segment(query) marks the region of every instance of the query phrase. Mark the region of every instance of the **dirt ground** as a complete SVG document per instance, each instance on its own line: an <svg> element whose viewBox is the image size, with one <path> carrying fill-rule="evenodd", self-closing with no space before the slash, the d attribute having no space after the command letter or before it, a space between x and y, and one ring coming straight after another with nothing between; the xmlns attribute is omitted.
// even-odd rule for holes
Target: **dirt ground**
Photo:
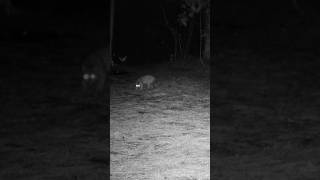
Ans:
<svg viewBox="0 0 320 180"><path fill-rule="evenodd" d="M168 69L158 71L162 68L158 66L155 71L151 68L146 68L145 72L139 70L139 74L144 74L153 72L159 83L155 89L144 91L135 91L134 86L135 78L140 77L134 74L133 79L127 79L128 82L133 82L131 88L127 88L129 83L115 83L111 86L110 105L110 142L111 151L110 156L111 160L110 163L111 179L153 179L157 180L168 179L210 179L210 90L210 84L208 74L196 72L190 70Z"/></svg>
<svg viewBox="0 0 320 180"><path fill-rule="evenodd" d="M1 100L0 159L0 179L8 180L65 179L89 180L112 179L209 179L210 141L210 120L209 116L210 108L210 86L208 73L194 73L187 69L178 69L166 70L167 67L154 68L143 67L150 70L145 72L141 70L126 75L116 76L111 85L110 108L110 127L108 126L108 111L109 107L105 100L97 102L81 97L81 79L80 66L72 61L64 61L72 55L51 48L39 50L35 45L35 51L47 53L37 54L30 58L30 50L20 47L2 47L2 58L7 65L1 67ZM159 81L156 88L148 91L135 91L135 79L145 73L151 72ZM108 134L108 128L110 129L110 140ZM69 52L76 51L70 48ZM109 157L108 151L111 146ZM28 59L28 63L23 62Z"/></svg>
<svg viewBox="0 0 320 180"><path fill-rule="evenodd" d="M11 59L15 58L17 60L15 64L9 64L1 67L1 114L1 127L0 131L1 135L0 142L1 146L0 175L0 179L6 179L11 180L22 179L107 179L109 176L107 169L109 169L109 155L105 152L109 147L106 137L107 112L107 106L101 104L87 103L80 98L79 91L80 79L79 72L77 67L61 63L54 63L46 59L47 55L52 58L54 53L57 57L57 52L51 52L44 57L42 62L40 56L36 56L34 61L30 60L30 64L21 62L27 58L17 58L17 54L22 57L29 57L20 49L11 47L10 50L17 53L8 53L10 49L2 48L5 52L2 53L2 60Z"/></svg>
<svg viewBox="0 0 320 180"><path fill-rule="evenodd" d="M213 123L211 128L212 138L212 149L211 161L213 168L211 172L211 179L228 180L234 179L241 180L278 180L319 179L320 157L320 149L319 132L320 126L319 115L320 100L319 95L319 57L316 51L309 47L301 47L312 45L300 42L297 35L291 39L301 43L295 45L287 39L279 39L276 33L267 41L262 41L266 29L261 30L251 34L239 34L240 39L235 38L228 48L217 45L215 46L220 48L215 55L214 64L211 70L213 79L211 101L213 109L211 110ZM306 38L302 38L304 42L308 42ZM254 49L251 45L256 44Z"/></svg>

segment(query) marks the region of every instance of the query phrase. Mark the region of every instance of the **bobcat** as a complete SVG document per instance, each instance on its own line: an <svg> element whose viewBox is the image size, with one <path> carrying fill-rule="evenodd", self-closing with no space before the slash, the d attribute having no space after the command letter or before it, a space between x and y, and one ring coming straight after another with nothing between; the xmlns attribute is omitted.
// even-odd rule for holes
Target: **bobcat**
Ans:
<svg viewBox="0 0 320 180"><path fill-rule="evenodd" d="M107 48L101 48L87 56L85 58L82 64L82 84L84 92L88 95L97 95L101 93L108 93L103 91L107 91L106 87L108 78L109 73L110 75L111 68L113 65L112 57L110 56L109 49Z"/></svg>

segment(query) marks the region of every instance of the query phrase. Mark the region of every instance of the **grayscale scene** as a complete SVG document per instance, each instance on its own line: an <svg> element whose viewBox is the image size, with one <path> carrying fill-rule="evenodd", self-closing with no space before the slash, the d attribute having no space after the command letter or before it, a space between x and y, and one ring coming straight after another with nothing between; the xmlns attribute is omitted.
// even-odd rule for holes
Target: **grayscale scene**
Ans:
<svg viewBox="0 0 320 180"><path fill-rule="evenodd" d="M144 179L161 180L168 179L172 180L185 179L209 180L210 176L210 70L209 66L210 52L210 20L209 1L145 1L144 3L130 2L130 6L124 11L133 16L120 15L119 24L127 18L132 18L133 24L121 24L120 37L124 39L120 43L130 43L130 45L117 44L114 48L125 48L126 52L135 54L128 55L126 61L119 65L120 75L111 75L110 96L110 167L111 179L121 180L126 179ZM137 9L141 9L140 14L136 14ZM115 6L117 12L118 2L117 0ZM129 32L136 35L127 34Z"/></svg>
<svg viewBox="0 0 320 180"><path fill-rule="evenodd" d="M214 61L211 69L212 75L211 113L212 128L211 164L213 168L211 172L211 179L220 180L292 180L304 179L315 180L320 178L320 140L320 108L319 84L320 50L320 30L319 5L313 1L292 0L282 1L244 1L229 0L216 2L212 5L214 9L214 32L213 36L214 42Z"/></svg>
<svg viewBox="0 0 320 180"><path fill-rule="evenodd" d="M212 31L210 24L213 19L209 0L97 0L93 1L59 0L0 0L0 100L1 104L0 117L0 180L7 180L131 180L170 180L187 179L210 180L210 65L212 53L210 46Z"/></svg>

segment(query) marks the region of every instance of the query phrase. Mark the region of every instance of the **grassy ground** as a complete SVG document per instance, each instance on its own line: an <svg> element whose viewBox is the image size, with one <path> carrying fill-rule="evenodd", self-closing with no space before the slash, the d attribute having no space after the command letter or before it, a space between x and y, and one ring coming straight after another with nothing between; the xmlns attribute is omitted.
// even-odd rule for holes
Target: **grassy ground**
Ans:
<svg viewBox="0 0 320 180"><path fill-rule="evenodd" d="M110 109L111 165L111 179L202 179L209 179L210 175L209 169L210 151L210 121L209 76L203 73L197 73L185 69L181 70L174 68L164 68L160 64L155 68L142 68L147 70L138 70L139 74L133 75L131 79L127 79L129 83L115 83L111 86ZM142 74L151 74L158 79L159 83L157 88L147 91L134 91L134 81ZM127 87L131 84L130 88Z"/></svg>
<svg viewBox="0 0 320 180"><path fill-rule="evenodd" d="M2 58L7 65L1 67L1 102L2 106L0 115L1 119L0 140L1 149L0 178L13 180L28 179L109 179L108 171L110 162L111 179L209 179L210 141L209 114L210 109L209 102L209 74L186 68L171 68L166 64L158 65L154 67L129 68L134 71L123 75L115 76L111 84L110 105L110 145L107 138L108 105L103 101L95 102L81 96L81 79L80 66L77 61L66 61L76 49L59 50L45 47L30 58L30 46L24 49L22 45L18 47L2 47ZM147 91L136 91L134 82L142 74L153 74L158 80L157 88ZM110 160L108 153L109 146L111 147Z"/></svg>
<svg viewBox="0 0 320 180"><path fill-rule="evenodd" d="M256 180L311 179L318 179L320 175L318 170L320 165L319 156L320 147L319 134L320 125L319 116L320 100L319 95L319 66L318 57L311 48L307 49L293 48L293 44L286 40L276 38L261 42L261 46L252 48L252 44L256 44L254 36L264 36L263 30L249 35L239 34L241 40L233 39L236 47L222 48L217 52L212 71L213 75L213 108L212 113L213 126L210 130L213 134L213 156L211 156L213 169L210 174L213 179L226 180L232 179L243 180L252 179ZM298 44L304 47L309 44Z"/></svg>
<svg viewBox="0 0 320 180"><path fill-rule="evenodd" d="M109 175L106 170L109 168L109 157L106 151L109 146L106 139L106 126L107 114L105 110L106 106L90 104L86 103L79 98L80 86L80 81L79 72L75 66L50 62L43 58L42 62L38 55L29 63L20 63L27 58L12 57L10 53L6 53L6 56L3 54L3 61L16 58L16 63L1 67L2 76L1 85L1 127L0 131L1 135L0 142L1 146L0 179L107 179ZM22 57L26 57L19 49L15 49L14 55L20 54ZM52 54L48 53L48 57L53 57L56 52Z"/></svg>

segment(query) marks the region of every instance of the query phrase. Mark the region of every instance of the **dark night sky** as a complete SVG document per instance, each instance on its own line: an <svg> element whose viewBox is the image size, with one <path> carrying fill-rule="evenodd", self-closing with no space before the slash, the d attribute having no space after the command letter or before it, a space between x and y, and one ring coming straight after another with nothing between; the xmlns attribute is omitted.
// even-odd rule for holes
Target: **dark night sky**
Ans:
<svg viewBox="0 0 320 180"><path fill-rule="evenodd" d="M292 0L286 0L278 1L274 0L264 1L258 1L250 0L244 1L228 0L223 1L216 1L212 4L214 9L214 14L215 24L227 23L229 24L252 25L270 25L280 23L284 23L291 19L299 18L299 14L295 8ZM297 0L299 8L303 9L305 14L310 21L311 16L315 16L315 13L319 12L320 7L316 1L305 1Z"/></svg>
<svg viewBox="0 0 320 180"><path fill-rule="evenodd" d="M114 43L115 49L121 53L136 56L143 54L164 54L155 52L159 43L159 39L167 40L166 44L170 44L170 34L164 26L161 10L161 5L163 5L164 0L142 0L138 1L128 0L115 0L115 32ZM82 24L88 28L95 26L99 28L104 32L105 36L108 36L109 10L109 0L84 1L74 0L54 0L49 1L33 0L29 1L16 0L12 1L19 7L26 11L32 12L35 16L21 22L27 26L37 30L53 24ZM277 0L263 1L246 0L246 1L230 0L212 1L213 14L215 25L255 26L277 26L288 23L292 20L296 19L297 15L291 0L275 1ZM167 3L165 6L168 13L172 13L175 8L173 4ZM309 8L315 8L311 5L304 2L300 5L307 10ZM82 31L90 36L90 33L86 33L87 29L78 28L77 31ZM176 21L176 15L168 18L172 22ZM157 38L152 39L152 36ZM195 46L194 49L199 49ZM102 38L107 39L107 37Z"/></svg>
<svg viewBox="0 0 320 180"><path fill-rule="evenodd" d="M56 26L65 26L67 32L67 27L73 24L81 24L81 27L86 27L75 29L76 33L83 33L87 35L89 34L89 39L93 37L90 37L89 29L99 28L105 35L104 37L99 36L106 40L108 35L109 30L108 26L109 22L109 7L110 3L108 0L90 1L69 0L43 1L37 0L25 1L17 0L13 3L28 15L24 15L23 18L19 17L8 22L10 27L15 26L25 28L27 27L29 31L43 31L49 27ZM151 46L147 44L158 43L153 41L160 41L158 40L168 38L168 30L164 26L161 10L161 0L149 1L145 0L141 1L123 0L115 0L114 47L120 51L124 51L124 54L131 53L131 55L143 53L134 48L144 49ZM149 38L151 36L158 37L155 39ZM91 35L95 36L96 33L92 33ZM129 51L136 51L134 52L127 52Z"/></svg>

